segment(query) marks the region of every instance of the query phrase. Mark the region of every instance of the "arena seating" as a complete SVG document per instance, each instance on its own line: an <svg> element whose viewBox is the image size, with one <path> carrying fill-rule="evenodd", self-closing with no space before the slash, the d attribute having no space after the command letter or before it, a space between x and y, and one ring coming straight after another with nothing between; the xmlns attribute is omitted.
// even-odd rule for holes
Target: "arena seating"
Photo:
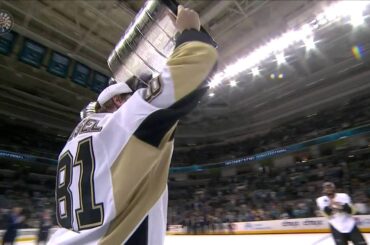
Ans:
<svg viewBox="0 0 370 245"><path fill-rule="evenodd" d="M225 222L231 222L312 217L322 215L316 209L315 198L320 195L322 180L329 180L338 184L338 191L344 191L350 193L357 208L357 212L361 214L370 214L370 147L359 149L350 147L339 151L334 151L329 155L323 155L318 158L313 158L306 161L299 161L294 165L282 168L274 167L267 167L239 173L232 177L222 177L216 172L201 176L195 174L190 176L189 180L177 181L170 176L169 186L170 194L168 218L168 225L179 224L189 227L191 232L200 232L206 229L216 229ZM54 185L53 180L48 180L45 175L35 173L30 169L19 168L5 169L0 170L0 204L3 208L0 212L3 216L11 206L20 206L25 208L25 212L28 218L23 227L37 227L39 214L45 209L54 210Z"/></svg>
<svg viewBox="0 0 370 245"><path fill-rule="evenodd" d="M271 129L269 133L246 139L247 140L235 142L231 144L215 146L211 145L199 148L189 147L189 150L178 152L175 151L173 162L178 166L185 166L195 164L203 164L236 158L254 154L300 142L339 131L370 123L370 96L366 95L357 98L345 103L341 106L326 109L321 111L314 115L310 115L306 117L294 119L295 120L282 124L275 128ZM190 150L192 154L188 154Z"/></svg>
<svg viewBox="0 0 370 245"><path fill-rule="evenodd" d="M370 155L368 149L346 148L339 152L333 151L322 152L320 158L314 159L308 155L306 161L284 168L265 167L257 171L239 173L233 177L220 177L217 173L205 176L191 175L188 181L179 182L170 177L169 185L170 193L168 224L180 224L188 226L194 231L201 229L212 229L224 222L246 221L310 217L320 215L317 211L314 200L320 193L320 186L323 180L331 180L338 184L339 189L351 194L360 214L370 213L370 180ZM214 161L227 160L257 153L321 136L370 123L370 95L352 100L340 107L329 108L309 117L300 118L273 129L268 134L220 147L209 146L198 150L192 150L192 154L188 154L177 152L172 166L178 166L207 163ZM3 163L4 168L0 169L0 202L2 209L0 213L5 214L9 208L16 205L24 207L28 218L25 227L36 227L39 214L46 208L54 211L54 175L50 173L37 172L33 167L26 168L22 165L12 165L8 170ZM35 131L20 125L16 126L3 122L0 126L5 135L12 135L12 137L0 137L0 149L20 153L24 153L46 158L55 159L66 141L65 137L58 137ZM366 152L359 154L352 154L358 150ZM346 159L341 158L346 155Z"/></svg>
<svg viewBox="0 0 370 245"><path fill-rule="evenodd" d="M337 183L338 191L343 191L350 194L359 214L370 214L370 148L365 149L348 149L315 159L299 162L295 165L284 168L265 168L258 171L253 171L230 178L214 177L209 177L195 181L189 179L188 184L178 183L173 179L169 182L170 197L168 219L168 224L180 224L190 227L190 231L206 229L213 229L225 222L235 222L314 217L321 216L316 207L315 199L321 195L321 185L325 180ZM340 158L346 156L345 160Z"/></svg>

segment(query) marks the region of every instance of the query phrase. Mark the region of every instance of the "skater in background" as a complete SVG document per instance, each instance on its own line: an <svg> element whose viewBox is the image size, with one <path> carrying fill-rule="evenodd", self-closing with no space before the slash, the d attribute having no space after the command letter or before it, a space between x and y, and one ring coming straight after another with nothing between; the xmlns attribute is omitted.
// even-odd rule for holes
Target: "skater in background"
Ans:
<svg viewBox="0 0 370 245"><path fill-rule="evenodd" d="M50 210L44 210L40 218L39 230L37 242L38 245L42 244L46 244L49 234L49 230L52 226L52 219L50 214Z"/></svg>
<svg viewBox="0 0 370 245"><path fill-rule="evenodd" d="M316 201L319 208L324 214L328 219L330 226L331 232L334 239L336 245L347 245L349 241L352 241L354 245L363 245L367 244L356 224L356 222L353 216L354 210L352 206L351 199L347 194L343 193L336 193L334 183L330 182L325 182L323 185L323 196L319 197Z"/></svg>
<svg viewBox="0 0 370 245"><path fill-rule="evenodd" d="M14 207L10 212L5 218L6 226L6 231L4 234L2 241L2 245L13 245L17 235L17 231L20 226L25 219L26 218L22 214L23 209L20 207Z"/></svg>

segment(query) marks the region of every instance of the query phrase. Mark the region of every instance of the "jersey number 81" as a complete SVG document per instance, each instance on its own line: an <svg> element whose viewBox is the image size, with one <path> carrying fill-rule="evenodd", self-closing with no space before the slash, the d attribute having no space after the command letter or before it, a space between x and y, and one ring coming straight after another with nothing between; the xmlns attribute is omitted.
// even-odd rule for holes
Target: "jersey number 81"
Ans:
<svg viewBox="0 0 370 245"><path fill-rule="evenodd" d="M93 228L102 225L104 218L104 208L102 203L96 203L95 198L94 178L95 162L95 158L93 152L92 138L90 137L79 142L77 148L76 158L74 160L70 151L65 152L60 158L59 162L58 162L56 186L56 205L57 221L60 226L68 229L72 229L73 219L73 215L72 194L70 188L72 181L73 169L78 166L80 167L80 174L78 183L80 208L76 209L75 212L77 221L78 231Z"/></svg>

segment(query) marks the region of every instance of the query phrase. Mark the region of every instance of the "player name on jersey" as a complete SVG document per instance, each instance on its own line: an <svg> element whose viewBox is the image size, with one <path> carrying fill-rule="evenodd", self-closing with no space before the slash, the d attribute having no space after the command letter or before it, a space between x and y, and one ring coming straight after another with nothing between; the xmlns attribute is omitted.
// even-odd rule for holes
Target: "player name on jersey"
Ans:
<svg viewBox="0 0 370 245"><path fill-rule="evenodd" d="M86 118L84 120L80 122L76 128L74 130L68 140L69 141L76 137L77 135L86 133L95 132L100 132L102 129L103 128L98 126L99 122L99 120Z"/></svg>

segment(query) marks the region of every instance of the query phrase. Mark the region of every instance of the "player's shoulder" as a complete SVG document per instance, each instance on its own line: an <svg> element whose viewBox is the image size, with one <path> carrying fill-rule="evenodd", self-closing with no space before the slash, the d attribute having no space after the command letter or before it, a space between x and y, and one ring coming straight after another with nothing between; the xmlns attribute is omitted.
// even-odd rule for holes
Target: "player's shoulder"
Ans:
<svg viewBox="0 0 370 245"><path fill-rule="evenodd" d="M330 204L330 201L328 197L326 196L320 196L322 197L318 197L316 200L316 203L320 209L322 209Z"/></svg>
<svg viewBox="0 0 370 245"><path fill-rule="evenodd" d="M336 193L336 198L341 198L341 199L345 198L349 198L349 195L345 193Z"/></svg>
<svg viewBox="0 0 370 245"><path fill-rule="evenodd" d="M322 195L324 196L321 196L316 199L316 203L319 205L325 205L329 203L329 199L326 195Z"/></svg>
<svg viewBox="0 0 370 245"><path fill-rule="evenodd" d="M320 202L326 199L328 197L325 196L321 196L315 199L317 200L315 201Z"/></svg>
<svg viewBox="0 0 370 245"><path fill-rule="evenodd" d="M148 89L142 88L135 91L135 93L114 113L112 113L117 115L119 114L138 115L143 115L149 114L156 110L161 109L156 107L153 104L149 103L146 99L146 91L148 91Z"/></svg>

